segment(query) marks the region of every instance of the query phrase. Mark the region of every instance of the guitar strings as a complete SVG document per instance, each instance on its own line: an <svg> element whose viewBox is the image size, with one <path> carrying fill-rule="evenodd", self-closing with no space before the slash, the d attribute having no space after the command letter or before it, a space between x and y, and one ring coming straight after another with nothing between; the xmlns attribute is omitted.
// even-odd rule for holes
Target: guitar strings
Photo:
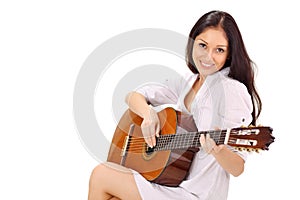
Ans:
<svg viewBox="0 0 300 200"><path fill-rule="evenodd" d="M168 143L171 140L179 142L183 142L188 141L188 139L190 139L194 140L196 138L200 139L200 135L194 135L178 134L174 134L172 135L161 135L160 137L156 138L161 142L167 141ZM132 142L144 141L144 137L131 137L129 140ZM218 137L212 136L212 139L216 140L223 139L227 136L216 136ZM185 137L185 139L186 140L182 140L182 137ZM187 137L189 138L187 139L186 139ZM179 141L177 140L180 139Z"/></svg>
<svg viewBox="0 0 300 200"><path fill-rule="evenodd" d="M222 130L218 131L213 131L193 132L183 133L171 134L167 134L161 135L157 138L157 142L156 146L152 148L148 147L145 141L144 137L140 137L130 136L129 141L128 139L128 144L126 147L126 151L135 152L139 153L146 150L146 148L149 148L151 152L152 151L168 150L177 149L186 149L190 147L199 147L201 146L199 138L200 138L201 134L210 134L211 138L215 140L217 144L224 144L224 143L226 136L227 130ZM233 136L240 135L240 131L232 129L231 128L230 135L231 136ZM229 138L230 143L235 143L238 138Z"/></svg>
<svg viewBox="0 0 300 200"><path fill-rule="evenodd" d="M196 132L187 134L186 133L178 134L162 135L158 138L157 139L157 145L152 149L155 150L167 150L177 148L175 149L194 147L198 147L200 146L200 142L199 140L200 136L199 132ZM148 147L147 146L144 138L143 137L137 138L131 137L128 141L128 145L126 150L132 152L138 152L143 150ZM222 131L217 131L218 135L219 134L216 138L215 135L212 135L212 139L213 139L219 143L220 143L220 141L224 142L226 136L220 134L227 132L223 130ZM214 131L210 133L216 133L216 131ZM202 134L209 133L210 132L206 132Z"/></svg>
<svg viewBox="0 0 300 200"><path fill-rule="evenodd" d="M161 135L157 138L171 138L176 137L176 138L181 136L188 137L200 137L201 134L207 134L209 133L212 138L218 138L222 137L224 138L227 136L225 135L221 135L222 133L226 133L226 131L220 131L216 132L215 131L211 132L191 132L187 133L171 134L167 134ZM138 140L146 138L144 137L134 137L134 136L129 139L134 140ZM236 133L232 133L229 135L237 135ZM216 137L216 133L218 134Z"/></svg>
<svg viewBox="0 0 300 200"><path fill-rule="evenodd" d="M152 151L161 151L165 150L180 149L187 149L191 147L201 147L200 141L198 142L192 141L192 143L188 144L182 144L180 145L176 144L172 144L168 145L162 144L156 145L155 147L151 148L147 146L144 140L145 139L140 139L143 140L139 143L141 144L134 144L136 145L131 144L131 146L127 146L126 151L134 153L140 153L148 150L146 149L149 148L151 152ZM240 147L244 145L239 145ZM247 147L249 146L244 146ZM234 143L233 141L232 143Z"/></svg>

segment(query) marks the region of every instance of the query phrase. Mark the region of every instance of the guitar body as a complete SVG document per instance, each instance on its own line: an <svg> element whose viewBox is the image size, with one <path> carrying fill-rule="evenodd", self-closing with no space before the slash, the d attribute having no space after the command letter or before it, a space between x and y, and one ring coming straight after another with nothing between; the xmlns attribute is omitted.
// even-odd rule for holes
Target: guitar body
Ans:
<svg viewBox="0 0 300 200"><path fill-rule="evenodd" d="M107 161L119 164L135 170L148 180L155 183L168 186L177 186L187 177L194 155L198 150L198 148L191 148L170 150L158 151L154 151L146 145L140 127L143 119L129 110L127 110L122 117L115 131L110 148ZM185 120L185 116L178 112L172 108L166 108L158 113L161 130L160 135L172 134L176 134L179 126L188 131L197 131L192 129L196 129L196 126L193 124L188 127L183 126Z"/></svg>

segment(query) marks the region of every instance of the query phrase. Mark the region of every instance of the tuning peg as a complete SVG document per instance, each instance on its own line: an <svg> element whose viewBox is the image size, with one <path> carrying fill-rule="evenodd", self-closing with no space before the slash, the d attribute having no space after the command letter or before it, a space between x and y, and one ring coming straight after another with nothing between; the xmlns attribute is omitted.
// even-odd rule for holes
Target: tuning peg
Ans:
<svg viewBox="0 0 300 200"><path fill-rule="evenodd" d="M233 148L239 151L241 151L244 150L240 147L235 147Z"/></svg>

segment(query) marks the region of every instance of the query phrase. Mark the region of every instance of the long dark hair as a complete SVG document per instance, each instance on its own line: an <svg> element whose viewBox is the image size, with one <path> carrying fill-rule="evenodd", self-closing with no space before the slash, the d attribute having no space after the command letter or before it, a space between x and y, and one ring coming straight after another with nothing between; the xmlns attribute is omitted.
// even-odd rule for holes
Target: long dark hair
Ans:
<svg viewBox="0 0 300 200"><path fill-rule="evenodd" d="M253 106L252 119L251 125L256 125L256 121L261 112L262 104L261 100L257 91L255 87L254 80L254 70L255 64L250 58L247 52L243 41L242 36L236 23L233 17L229 14L225 12L221 11L212 11L203 15L196 23L190 32L186 50L186 63L190 70L194 73L199 73L196 68L193 60L192 55L193 47L195 38L204 31L207 27L221 27L225 32L228 39L229 47L229 55L222 69L228 67L229 67L229 74L228 76L242 83L246 86L248 91L251 96Z"/></svg>

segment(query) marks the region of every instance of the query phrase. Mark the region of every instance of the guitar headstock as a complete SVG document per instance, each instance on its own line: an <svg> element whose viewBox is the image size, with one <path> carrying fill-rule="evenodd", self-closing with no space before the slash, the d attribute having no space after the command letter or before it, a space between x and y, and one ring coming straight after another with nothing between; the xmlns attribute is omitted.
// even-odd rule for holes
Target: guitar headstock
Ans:
<svg viewBox="0 0 300 200"><path fill-rule="evenodd" d="M230 130L230 134L228 139L227 144L238 149L239 150L256 151L263 150L268 150L269 145L274 142L275 138L272 134L273 129L271 127L259 126L257 127L246 127L234 128Z"/></svg>

